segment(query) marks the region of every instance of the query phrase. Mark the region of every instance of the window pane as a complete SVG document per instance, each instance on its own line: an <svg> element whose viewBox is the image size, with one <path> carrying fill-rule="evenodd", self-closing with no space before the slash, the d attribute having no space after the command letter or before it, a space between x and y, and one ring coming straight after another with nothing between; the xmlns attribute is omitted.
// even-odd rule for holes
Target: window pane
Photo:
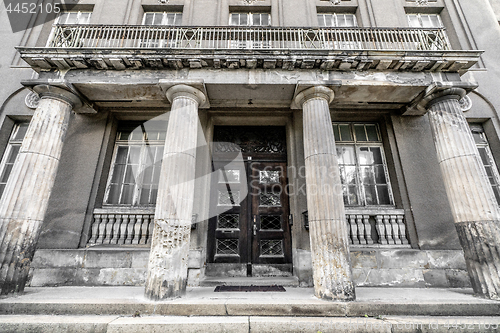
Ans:
<svg viewBox="0 0 500 333"><path fill-rule="evenodd" d="M368 137L368 141L372 141L375 142L379 141L378 135L377 132L376 125L365 125L366 130Z"/></svg>
<svg viewBox="0 0 500 333"><path fill-rule="evenodd" d="M340 137L339 126L338 124L333 124L333 128L334 136L336 142L340 141Z"/></svg>
<svg viewBox="0 0 500 333"><path fill-rule="evenodd" d="M248 25L248 14L244 13L246 14L240 14L240 20L239 25L244 26Z"/></svg>
<svg viewBox="0 0 500 333"><path fill-rule="evenodd" d="M374 171L372 167L360 167L361 179L362 183L365 185L374 185L375 183L375 176Z"/></svg>
<svg viewBox="0 0 500 333"><path fill-rule="evenodd" d="M488 155L485 147L478 147L478 150L482 161L484 165L490 165Z"/></svg>
<svg viewBox="0 0 500 333"><path fill-rule="evenodd" d="M270 24L270 15L268 14L261 14L261 25L264 26L269 26Z"/></svg>
<svg viewBox="0 0 500 333"><path fill-rule="evenodd" d="M128 184L123 186L122 194L120 202L120 204L132 204L133 197L135 186L134 184Z"/></svg>
<svg viewBox="0 0 500 333"><path fill-rule="evenodd" d="M3 171L2 176L0 180L1 183L6 183L10 175L13 165L14 164L6 164Z"/></svg>
<svg viewBox="0 0 500 333"><path fill-rule="evenodd" d="M231 20L230 24L233 25L239 25L239 14L233 14L235 13L231 14Z"/></svg>
<svg viewBox="0 0 500 333"><path fill-rule="evenodd" d="M127 162L128 150L129 147L125 146L119 146L117 151L116 162L117 163L121 164L125 164Z"/></svg>
<svg viewBox="0 0 500 333"><path fill-rule="evenodd" d="M110 204L118 204L120 191L120 186L116 185L111 185L109 191L107 203Z"/></svg>
<svg viewBox="0 0 500 333"><path fill-rule="evenodd" d="M409 15L407 15L410 28L411 27L421 27L419 20L417 15L411 14Z"/></svg>
<svg viewBox="0 0 500 333"><path fill-rule="evenodd" d="M381 185L377 186L379 202L377 203L381 205L386 205L391 204L390 199L388 188L388 186L386 185L379 186Z"/></svg>
<svg viewBox="0 0 500 333"><path fill-rule="evenodd" d="M364 186L365 197L365 201L367 205L376 205L377 203L376 189L375 185L367 185L369 186Z"/></svg>
<svg viewBox="0 0 500 333"><path fill-rule="evenodd" d="M181 25L182 21L182 15L181 13L177 13L175 17L174 25Z"/></svg>
<svg viewBox="0 0 500 333"><path fill-rule="evenodd" d="M19 152L21 145L15 144L17 145L12 145L10 150L9 155L7 162L8 163L14 163L17 156Z"/></svg>
<svg viewBox="0 0 500 333"><path fill-rule="evenodd" d="M121 183L124 175L125 169L125 165L121 164L116 164L114 169L111 181L113 183Z"/></svg>
<svg viewBox="0 0 500 333"><path fill-rule="evenodd" d="M260 26L261 24L261 15L259 14L253 14L253 25Z"/></svg>
<svg viewBox="0 0 500 333"><path fill-rule="evenodd" d="M145 13L143 24L146 25L152 25L153 23L154 17L154 13Z"/></svg>
<svg viewBox="0 0 500 333"><path fill-rule="evenodd" d="M72 12L67 14L69 15L66 17L66 24L76 24L78 21L78 13L76 12Z"/></svg>
<svg viewBox="0 0 500 333"><path fill-rule="evenodd" d="M340 133L341 139L341 141L353 141L353 140L349 124L339 124Z"/></svg>
<svg viewBox="0 0 500 333"><path fill-rule="evenodd" d="M360 205L357 192L357 187L355 186L345 186L346 192L344 196L344 202L349 205Z"/></svg>
<svg viewBox="0 0 500 333"><path fill-rule="evenodd" d="M346 14L345 17L345 21L346 27L353 27L357 26L355 18L355 15L351 14Z"/></svg>
<svg viewBox="0 0 500 333"><path fill-rule="evenodd" d="M17 130L15 135L13 139L14 140L18 141L22 141L24 138L26 134L29 124L30 123L21 123L17 125Z"/></svg>
<svg viewBox="0 0 500 333"><path fill-rule="evenodd" d="M365 128L364 125L360 125L356 124L354 126L355 131L356 141L363 141L363 142L367 141L367 137L365 132Z"/></svg>
<svg viewBox="0 0 500 333"><path fill-rule="evenodd" d="M341 147L337 147L337 154L339 161L340 164L350 165L354 165L355 163L354 146L339 146Z"/></svg>
<svg viewBox="0 0 500 333"><path fill-rule="evenodd" d="M374 167L375 180L377 184L385 184L387 183L385 173L384 166L382 165L378 165Z"/></svg>
<svg viewBox="0 0 500 333"><path fill-rule="evenodd" d="M149 200L150 188L148 187L143 187L141 190L140 202L138 202L142 205L145 205L149 204Z"/></svg>

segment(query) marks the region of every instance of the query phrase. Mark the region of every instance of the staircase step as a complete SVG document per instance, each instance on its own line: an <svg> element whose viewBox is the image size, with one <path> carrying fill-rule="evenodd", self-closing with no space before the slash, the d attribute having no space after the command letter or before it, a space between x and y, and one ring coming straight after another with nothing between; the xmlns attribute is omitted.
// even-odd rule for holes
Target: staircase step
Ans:
<svg viewBox="0 0 500 333"><path fill-rule="evenodd" d="M105 316L58 316L36 315L0 315L0 332L46 332L57 333L61 332L82 333L92 332L97 333L115 333L188 332L193 333L220 332L251 333L288 332L355 332L412 333L431 332L435 333L472 332L495 332L500 328L500 317L447 317L425 316L414 317L400 316L329 318L313 317L265 317L243 316L210 317L206 316L149 316L137 317Z"/></svg>

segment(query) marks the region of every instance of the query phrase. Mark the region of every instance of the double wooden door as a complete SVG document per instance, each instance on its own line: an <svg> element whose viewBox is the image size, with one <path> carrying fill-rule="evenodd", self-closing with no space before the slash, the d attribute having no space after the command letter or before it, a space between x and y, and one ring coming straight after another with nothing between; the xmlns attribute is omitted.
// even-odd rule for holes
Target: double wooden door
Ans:
<svg viewBox="0 0 500 333"><path fill-rule="evenodd" d="M286 162L256 161L249 160L235 165L214 162L215 176L212 186L211 205L213 214L209 224L208 263L219 264L234 264L231 267L247 276L258 276L287 275L291 274L291 248L289 210L287 187Z"/></svg>

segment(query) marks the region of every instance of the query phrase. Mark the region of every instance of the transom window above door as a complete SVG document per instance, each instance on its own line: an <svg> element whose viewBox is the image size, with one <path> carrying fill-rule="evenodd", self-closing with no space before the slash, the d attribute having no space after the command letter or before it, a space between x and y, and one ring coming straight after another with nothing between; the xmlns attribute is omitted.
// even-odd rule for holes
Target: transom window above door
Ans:
<svg viewBox="0 0 500 333"><path fill-rule="evenodd" d="M319 27L357 27L356 15L352 14L343 14L332 13L328 14L317 14L318 21Z"/></svg>
<svg viewBox="0 0 500 333"><path fill-rule="evenodd" d="M369 206L394 205L394 203L380 131L377 124L371 123L333 123L334 134L335 136L344 200L345 206Z"/></svg>
<svg viewBox="0 0 500 333"><path fill-rule="evenodd" d="M261 13L243 12L241 13L230 13L230 19L229 24L233 26L271 26L271 18L269 13Z"/></svg>
<svg viewBox="0 0 500 333"><path fill-rule="evenodd" d="M103 204L110 206L151 206L155 205L157 196L163 150L166 133L166 122L160 122L156 125L145 127L144 125L134 126L128 125L120 126L117 135Z"/></svg>
<svg viewBox="0 0 500 333"><path fill-rule="evenodd" d="M142 25L161 25L174 26L181 25L182 21L182 12L145 12L143 18Z"/></svg>

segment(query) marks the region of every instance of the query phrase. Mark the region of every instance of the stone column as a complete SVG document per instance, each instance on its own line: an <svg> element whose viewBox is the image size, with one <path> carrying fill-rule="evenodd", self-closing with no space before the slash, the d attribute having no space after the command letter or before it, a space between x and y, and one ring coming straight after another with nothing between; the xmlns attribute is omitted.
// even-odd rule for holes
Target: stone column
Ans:
<svg viewBox="0 0 500 333"><path fill-rule="evenodd" d="M440 167L443 176L447 194L453 215L460 242L463 248L468 270L472 283L475 292L493 299L498 299L500 292L500 211L469 127L467 122L460 108L458 100L465 95L465 90L458 88L450 88L428 97L427 108Z"/></svg>
<svg viewBox="0 0 500 333"><path fill-rule="evenodd" d="M44 85L33 88L39 93L41 99L31 121L0 201L0 278L1 294L23 291L27 280L30 266L36 247L38 238L54 182L71 111L74 106L80 105L80 100L73 94L63 89L51 86Z"/></svg>
<svg viewBox="0 0 500 333"><path fill-rule="evenodd" d="M155 221L145 290L146 296L152 299L163 299L180 297L186 292L189 247L194 196L194 187L198 120L198 106L205 102L205 95L198 89L185 85L176 85L167 90L167 98L172 102L164 149L155 215Z"/></svg>
<svg viewBox="0 0 500 333"><path fill-rule="evenodd" d="M351 272L348 232L345 217L342 188L336 150L335 141L329 107L329 103L333 100L334 94L332 90L323 86L315 86L297 94L295 103L303 108L304 143L305 157L307 200L315 293L317 297L332 300L350 301L355 299L355 292Z"/></svg>

